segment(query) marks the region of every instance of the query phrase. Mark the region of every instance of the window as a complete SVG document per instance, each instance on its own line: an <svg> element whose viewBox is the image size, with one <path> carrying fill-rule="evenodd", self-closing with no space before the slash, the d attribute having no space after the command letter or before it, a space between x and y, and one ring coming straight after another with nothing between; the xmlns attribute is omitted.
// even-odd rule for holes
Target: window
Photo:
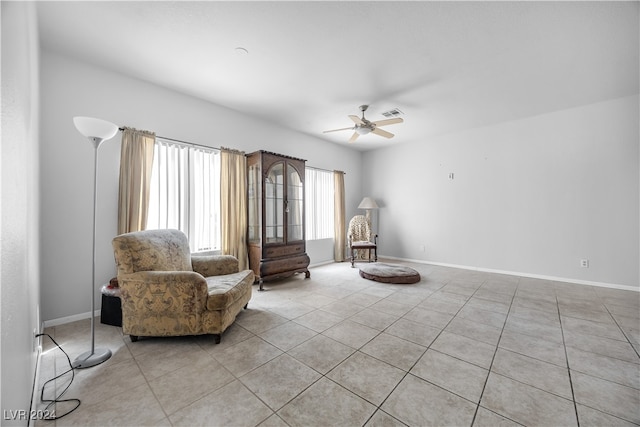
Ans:
<svg viewBox="0 0 640 427"><path fill-rule="evenodd" d="M162 229L173 228L181 230L188 236L191 251L196 252L220 249L220 158L218 150L185 145L157 138L154 150L147 229Z"/></svg>
<svg viewBox="0 0 640 427"><path fill-rule="evenodd" d="M305 170L305 194L306 216L306 239L310 240L334 238L334 183L333 172L307 167Z"/></svg>

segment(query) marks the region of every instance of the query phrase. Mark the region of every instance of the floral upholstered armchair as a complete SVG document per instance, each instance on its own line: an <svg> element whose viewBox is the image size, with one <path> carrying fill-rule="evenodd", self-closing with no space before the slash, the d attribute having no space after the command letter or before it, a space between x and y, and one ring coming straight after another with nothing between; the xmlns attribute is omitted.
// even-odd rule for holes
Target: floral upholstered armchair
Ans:
<svg viewBox="0 0 640 427"><path fill-rule="evenodd" d="M221 335L234 321L238 313L247 306L251 296L254 275L252 270L239 271L237 258L228 255L216 256L191 256L186 235L179 230L147 230L123 234L114 238L112 242L117 268L117 278L121 290L123 333L130 335L132 341L137 341L139 336L169 336L214 334L216 343L220 342Z"/></svg>

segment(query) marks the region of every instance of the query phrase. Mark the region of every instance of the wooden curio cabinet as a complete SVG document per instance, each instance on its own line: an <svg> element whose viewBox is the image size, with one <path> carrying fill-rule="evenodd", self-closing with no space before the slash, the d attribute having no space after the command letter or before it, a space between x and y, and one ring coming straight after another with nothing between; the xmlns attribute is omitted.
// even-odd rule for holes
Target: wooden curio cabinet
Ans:
<svg viewBox="0 0 640 427"><path fill-rule="evenodd" d="M263 281L287 277L303 271L307 279L310 275L308 268L310 260L306 253L304 200L305 160L295 158L265 151L258 151L247 155L248 185L248 250L250 267L254 272L262 290Z"/></svg>

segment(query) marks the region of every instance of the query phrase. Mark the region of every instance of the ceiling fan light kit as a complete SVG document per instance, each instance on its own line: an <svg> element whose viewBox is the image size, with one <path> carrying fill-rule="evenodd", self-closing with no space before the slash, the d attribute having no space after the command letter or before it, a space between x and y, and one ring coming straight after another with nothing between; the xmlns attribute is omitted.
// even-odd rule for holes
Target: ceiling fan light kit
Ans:
<svg viewBox="0 0 640 427"><path fill-rule="evenodd" d="M391 138L395 135L378 127L380 126L384 126L393 124L402 123L403 119L399 117L394 117L392 116L402 114L399 109L391 110L393 113L386 112L390 114L384 116L392 118L372 122L366 119L364 113L368 109L368 105L361 105L360 108L362 114L361 118L355 115L351 115L347 116L356 124L352 127L329 130L322 132L324 133L347 130L353 130L354 132L348 142L351 143L355 141L360 135L365 135L371 133L387 138Z"/></svg>

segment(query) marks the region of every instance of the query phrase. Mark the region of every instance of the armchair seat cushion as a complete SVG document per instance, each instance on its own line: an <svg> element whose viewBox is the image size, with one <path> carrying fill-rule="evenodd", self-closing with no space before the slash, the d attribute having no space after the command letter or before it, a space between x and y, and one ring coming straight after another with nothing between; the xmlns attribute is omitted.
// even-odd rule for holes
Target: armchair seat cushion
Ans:
<svg viewBox="0 0 640 427"><path fill-rule="evenodd" d="M208 296L206 306L209 311L222 310L230 306L235 302L243 298L250 291L254 281L254 278L251 270L245 270L240 272L217 276L206 277L208 292Z"/></svg>

